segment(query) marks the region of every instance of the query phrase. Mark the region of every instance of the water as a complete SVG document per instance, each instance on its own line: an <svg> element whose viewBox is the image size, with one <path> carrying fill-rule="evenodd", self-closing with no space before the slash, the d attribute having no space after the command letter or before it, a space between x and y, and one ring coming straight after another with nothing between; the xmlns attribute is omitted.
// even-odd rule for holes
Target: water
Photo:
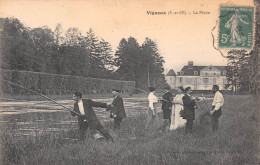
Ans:
<svg viewBox="0 0 260 165"><path fill-rule="evenodd" d="M20 137L23 136L36 136L40 134L51 132L60 132L65 131L72 128L77 128L77 117L71 116L69 112L58 105L48 101L17 101L13 100L11 101L5 101L1 102L0 115L0 125L2 126L1 133L9 134ZM143 96L143 98L124 98L124 104L127 115L129 117L146 113L148 105L147 98ZM101 123L110 122L109 113L105 109L99 108L93 108L96 113ZM58 102L67 107L73 109L73 100L59 100ZM112 103L112 98L108 98L106 99L92 99L95 101L108 103L108 104Z"/></svg>

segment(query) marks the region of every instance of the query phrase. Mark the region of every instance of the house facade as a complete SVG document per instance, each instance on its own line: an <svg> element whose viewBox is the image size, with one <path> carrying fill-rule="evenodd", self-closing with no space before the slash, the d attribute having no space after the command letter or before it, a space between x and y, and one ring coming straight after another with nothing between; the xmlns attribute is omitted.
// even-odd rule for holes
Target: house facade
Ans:
<svg viewBox="0 0 260 165"><path fill-rule="evenodd" d="M189 86L194 90L211 90L213 85L215 84L219 86L220 90L224 90L225 88L225 84L227 83L226 74L226 66L195 66L193 65L193 61L189 61L187 65L183 67L181 71L176 74L172 69L166 74L166 80L169 85L174 89L178 87L178 86L182 86L185 88Z"/></svg>

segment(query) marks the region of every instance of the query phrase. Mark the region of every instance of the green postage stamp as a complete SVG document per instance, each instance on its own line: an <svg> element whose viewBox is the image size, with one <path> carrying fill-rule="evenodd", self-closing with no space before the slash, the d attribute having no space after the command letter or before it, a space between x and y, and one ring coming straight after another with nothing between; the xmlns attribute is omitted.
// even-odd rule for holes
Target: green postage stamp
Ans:
<svg viewBox="0 0 260 165"><path fill-rule="evenodd" d="M219 41L218 39L219 48L226 48L251 49L253 48L254 36L254 7L231 6L230 6L220 6L219 27Z"/></svg>

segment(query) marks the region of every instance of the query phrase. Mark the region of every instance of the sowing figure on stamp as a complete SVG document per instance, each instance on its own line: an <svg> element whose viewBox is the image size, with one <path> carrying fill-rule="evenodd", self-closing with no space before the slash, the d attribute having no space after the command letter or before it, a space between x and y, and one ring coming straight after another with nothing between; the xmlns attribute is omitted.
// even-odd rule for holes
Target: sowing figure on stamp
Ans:
<svg viewBox="0 0 260 165"><path fill-rule="evenodd" d="M248 22L244 21L245 20L241 19L247 15L241 14L240 15L238 10L236 10L235 13L225 25L225 27L231 29L230 34L230 42L233 43L232 46L236 46L238 44L242 44L243 47L245 44L246 37L242 35L239 31L239 23L241 22L245 24L248 24Z"/></svg>

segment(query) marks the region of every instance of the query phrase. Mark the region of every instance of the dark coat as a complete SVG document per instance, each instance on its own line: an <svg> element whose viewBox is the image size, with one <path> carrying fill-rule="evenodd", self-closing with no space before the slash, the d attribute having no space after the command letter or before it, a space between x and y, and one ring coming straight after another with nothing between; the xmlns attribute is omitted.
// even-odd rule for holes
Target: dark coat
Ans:
<svg viewBox="0 0 260 165"><path fill-rule="evenodd" d="M122 119L126 117L126 113L124 107L123 100L120 96L116 96L118 97L115 97L112 103L112 106L111 113L114 113L116 115L118 116L115 118Z"/></svg>
<svg viewBox="0 0 260 165"><path fill-rule="evenodd" d="M107 108L107 104L105 103L95 102L90 99L82 99L83 103L84 110L85 114L84 117L80 116L78 116L78 122L80 127L84 125L84 119L86 119L89 127L91 129L96 129L97 124L100 124L100 122L95 113L92 107L96 107ZM78 103L74 103L74 110L75 112L80 113L78 105ZM77 115L75 113L71 112L71 115L73 116Z"/></svg>
<svg viewBox="0 0 260 165"><path fill-rule="evenodd" d="M194 107L196 104L195 100L192 100L187 94L181 99L183 100L184 110L184 117L182 118L189 120L195 120L195 109Z"/></svg>
<svg viewBox="0 0 260 165"><path fill-rule="evenodd" d="M173 97L172 93L168 91L169 92L167 92L163 95L162 106L162 110L171 110L172 106L172 103ZM166 100L168 101L163 101Z"/></svg>

